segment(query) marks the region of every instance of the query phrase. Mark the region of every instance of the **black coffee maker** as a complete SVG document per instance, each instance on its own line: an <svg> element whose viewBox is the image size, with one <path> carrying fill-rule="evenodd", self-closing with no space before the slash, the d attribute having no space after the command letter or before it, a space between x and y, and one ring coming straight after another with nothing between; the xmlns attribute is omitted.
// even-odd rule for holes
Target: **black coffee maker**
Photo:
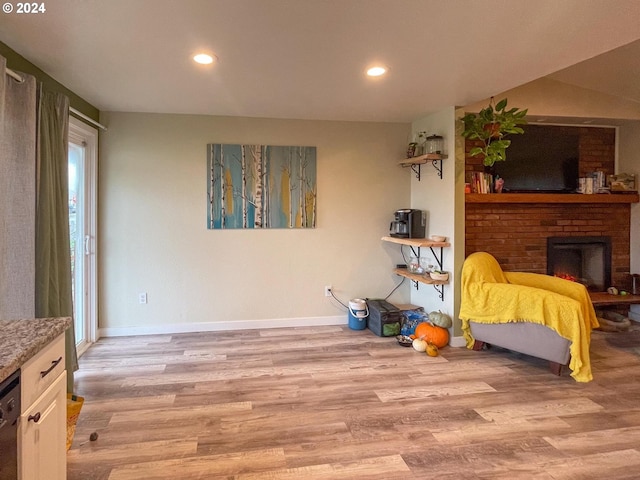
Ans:
<svg viewBox="0 0 640 480"><path fill-rule="evenodd" d="M424 238L425 236L426 212L414 209L400 209L395 212L394 216L394 220L390 225L390 237L407 238Z"/></svg>

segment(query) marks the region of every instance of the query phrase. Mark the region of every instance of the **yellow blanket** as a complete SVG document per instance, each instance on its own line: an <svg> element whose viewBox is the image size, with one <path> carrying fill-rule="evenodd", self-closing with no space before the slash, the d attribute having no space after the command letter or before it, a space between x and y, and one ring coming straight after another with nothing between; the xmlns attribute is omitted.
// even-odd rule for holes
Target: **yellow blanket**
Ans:
<svg viewBox="0 0 640 480"><path fill-rule="evenodd" d="M493 256L483 251L470 255L465 261L462 272L462 294L460 312L463 332L468 348L472 348L474 342L469 329L469 321L488 324L494 323L529 322L546 325L571 342L570 349L571 358L569 366L572 371L571 375L576 381L585 382L592 380L589 352L591 329L599 326L595 312L586 288L581 284L546 275L518 272L503 272L500 266Z"/></svg>

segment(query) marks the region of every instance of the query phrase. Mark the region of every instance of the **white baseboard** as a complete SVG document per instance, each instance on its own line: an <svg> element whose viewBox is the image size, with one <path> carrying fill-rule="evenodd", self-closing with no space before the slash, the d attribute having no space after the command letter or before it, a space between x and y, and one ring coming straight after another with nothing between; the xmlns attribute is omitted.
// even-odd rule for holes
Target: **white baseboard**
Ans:
<svg viewBox="0 0 640 480"><path fill-rule="evenodd" d="M302 327L332 325L344 325L348 323L348 318L343 315L339 316L312 317L254 320L247 320L220 322L206 322L171 324L167 324L148 326L118 327L108 327L99 329L99 337L110 337L167 334L220 331L255 329L293 327Z"/></svg>
<svg viewBox="0 0 640 480"><path fill-rule="evenodd" d="M252 329L306 327L333 325L343 325L348 324L348 318L342 316L310 317L277 319L249 320L221 322L209 322L168 324L149 326L120 327L99 328L99 337L112 337L169 334L220 331L243 330ZM467 346L463 336L454 336L450 338L449 346L458 348Z"/></svg>

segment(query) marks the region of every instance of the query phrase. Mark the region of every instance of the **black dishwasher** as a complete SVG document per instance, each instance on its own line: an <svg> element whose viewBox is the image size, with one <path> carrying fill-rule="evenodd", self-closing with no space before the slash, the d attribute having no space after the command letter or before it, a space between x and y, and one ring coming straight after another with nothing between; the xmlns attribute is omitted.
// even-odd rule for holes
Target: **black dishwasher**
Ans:
<svg viewBox="0 0 640 480"><path fill-rule="evenodd" d="M17 449L18 419L20 415L20 372L16 371L0 384L0 480L16 480L18 467Z"/></svg>

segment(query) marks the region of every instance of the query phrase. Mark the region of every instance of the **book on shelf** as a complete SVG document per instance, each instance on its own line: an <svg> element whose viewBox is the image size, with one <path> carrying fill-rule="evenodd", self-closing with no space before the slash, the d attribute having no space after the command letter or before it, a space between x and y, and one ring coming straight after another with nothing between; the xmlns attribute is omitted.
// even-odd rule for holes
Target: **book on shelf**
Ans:
<svg viewBox="0 0 640 480"><path fill-rule="evenodd" d="M487 173L481 172L472 172L471 185L472 193L479 193L483 194L494 193L494 180L493 175Z"/></svg>

